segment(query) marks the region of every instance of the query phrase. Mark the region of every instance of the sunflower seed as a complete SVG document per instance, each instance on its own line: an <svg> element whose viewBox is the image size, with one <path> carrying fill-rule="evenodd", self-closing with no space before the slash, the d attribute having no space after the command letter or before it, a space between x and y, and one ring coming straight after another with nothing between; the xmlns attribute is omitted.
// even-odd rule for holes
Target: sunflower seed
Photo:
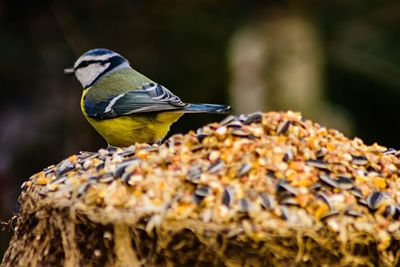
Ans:
<svg viewBox="0 0 400 267"><path fill-rule="evenodd" d="M226 117L221 121L220 122L221 125L225 125L229 123L235 119L235 117L231 115L230 115Z"/></svg>
<svg viewBox="0 0 400 267"><path fill-rule="evenodd" d="M252 124L253 123L260 123L262 120L262 113L260 112L255 112L257 113L250 114L246 120L244 120L243 124L248 125Z"/></svg>
<svg viewBox="0 0 400 267"><path fill-rule="evenodd" d="M392 205L388 205L385 209L385 210L383 214L385 217L395 219L393 220L398 220L400 217L400 208L398 206Z"/></svg>
<svg viewBox="0 0 400 267"><path fill-rule="evenodd" d="M244 114L240 114L237 118L240 120L238 121L244 122L248 117L248 115Z"/></svg>
<svg viewBox="0 0 400 267"><path fill-rule="evenodd" d="M271 196L264 192L263 191L260 195L261 203L262 207L267 210L271 210L275 208L276 204L274 200Z"/></svg>
<svg viewBox="0 0 400 267"><path fill-rule="evenodd" d="M352 217L361 217L363 215L362 212L357 211L352 209L349 209L345 211L345 214Z"/></svg>
<svg viewBox="0 0 400 267"><path fill-rule="evenodd" d="M99 171L104 168L105 164L105 162L102 162L96 166L96 170Z"/></svg>
<svg viewBox="0 0 400 267"><path fill-rule="evenodd" d="M320 218L322 219L320 220L324 220L323 221L328 219L329 218L336 216L338 216L340 213L337 211L331 211L329 212Z"/></svg>
<svg viewBox="0 0 400 267"><path fill-rule="evenodd" d="M97 181L97 180L99 176L97 176L93 175L95 176L90 176L88 179L89 182L96 181Z"/></svg>
<svg viewBox="0 0 400 267"><path fill-rule="evenodd" d="M77 196L78 198L82 196L91 186L93 184L89 183L87 183L82 185L81 185L78 190Z"/></svg>
<svg viewBox="0 0 400 267"><path fill-rule="evenodd" d="M158 145L153 145L142 149L143 151L150 152L158 152L159 150ZM176 146L176 143L175 144Z"/></svg>
<svg viewBox="0 0 400 267"><path fill-rule="evenodd" d="M288 150L284 155L283 159L285 162L292 161L294 157L292 150Z"/></svg>
<svg viewBox="0 0 400 267"><path fill-rule="evenodd" d="M239 205L239 211L245 213L249 212L250 206L249 200L245 199L246 198L242 198L241 200L240 198Z"/></svg>
<svg viewBox="0 0 400 267"><path fill-rule="evenodd" d="M344 190L348 190L352 188L353 188L353 182L350 178L343 176L339 176L336 180L337 187Z"/></svg>
<svg viewBox="0 0 400 267"><path fill-rule="evenodd" d="M79 151L78 154L79 159L84 159L88 156L90 156L94 154L98 154L96 152L84 151ZM46 169L50 167L50 166L46 168Z"/></svg>
<svg viewBox="0 0 400 267"><path fill-rule="evenodd" d="M121 177L120 175L122 181L127 185L132 185L130 184L130 180L131 174L129 173L122 173Z"/></svg>
<svg viewBox="0 0 400 267"><path fill-rule="evenodd" d="M325 202L328 206L331 211L333 208L328 196L328 194L327 196L324 192L320 192L317 194L317 198L319 198Z"/></svg>
<svg viewBox="0 0 400 267"><path fill-rule="evenodd" d="M299 205L295 198L293 197L286 197L284 198L279 202L283 205L292 206L297 206Z"/></svg>
<svg viewBox="0 0 400 267"><path fill-rule="evenodd" d="M276 185L276 189L277 193L284 197L287 194L293 195L297 195L298 194L297 189L289 184L284 180L280 179Z"/></svg>
<svg viewBox="0 0 400 267"><path fill-rule="evenodd" d="M81 155L79 156L79 160L82 161L90 160L97 157L98 155L99 154L95 152L91 152L81 151L80 153Z"/></svg>
<svg viewBox="0 0 400 267"><path fill-rule="evenodd" d="M358 156L352 155L352 164L358 165L363 166L361 165L366 165L368 162L368 158L367 158L364 156Z"/></svg>
<svg viewBox="0 0 400 267"><path fill-rule="evenodd" d="M362 192L358 187L354 186L350 189L351 194L357 198L361 199L365 197L364 196Z"/></svg>
<svg viewBox="0 0 400 267"><path fill-rule="evenodd" d="M382 203L385 197L385 194L381 192L377 191L373 191L367 198L367 204L370 209L374 210L378 208Z"/></svg>
<svg viewBox="0 0 400 267"><path fill-rule="evenodd" d="M51 181L49 184L63 184L68 178L64 176L61 176L57 178L56 179Z"/></svg>
<svg viewBox="0 0 400 267"><path fill-rule="evenodd" d="M364 198L359 198L358 201L359 204L364 206L368 207L368 204L366 199Z"/></svg>
<svg viewBox="0 0 400 267"><path fill-rule="evenodd" d="M121 180L128 186L132 186L143 180L143 176L141 175L137 175L127 172L126 172L122 175Z"/></svg>
<svg viewBox="0 0 400 267"><path fill-rule="evenodd" d="M112 182L115 178L114 177L111 173L106 173L108 174L104 174L98 177L97 178L98 181L102 183L108 183Z"/></svg>
<svg viewBox="0 0 400 267"><path fill-rule="evenodd" d="M284 220L288 220L290 215L289 216L289 212L287 208L288 207L282 206L281 205L280 212L281 210L281 215Z"/></svg>
<svg viewBox="0 0 400 267"><path fill-rule="evenodd" d="M195 203L197 204L202 203L200 202L212 192L208 186L201 186L197 188L194 193L193 196Z"/></svg>
<svg viewBox="0 0 400 267"><path fill-rule="evenodd" d="M135 155L136 151L135 147L133 146L132 146L127 149L119 153L118 155L123 157L127 157Z"/></svg>
<svg viewBox="0 0 400 267"><path fill-rule="evenodd" d="M199 186L195 191L195 195L201 198L203 198L209 195L211 191L211 189L207 186Z"/></svg>
<svg viewBox="0 0 400 267"><path fill-rule="evenodd" d="M290 126L291 122L289 121L284 121L280 123L277 128L276 132L278 135L283 134L285 134L288 130Z"/></svg>
<svg viewBox="0 0 400 267"><path fill-rule="evenodd" d="M56 172L56 176L61 176L74 169L74 166L69 159L67 159L63 161L58 165Z"/></svg>
<svg viewBox="0 0 400 267"><path fill-rule="evenodd" d="M318 160L322 160L326 154L327 152L325 148L323 148L319 149L316 153L316 157Z"/></svg>
<svg viewBox="0 0 400 267"><path fill-rule="evenodd" d="M250 137L251 135L251 134L242 130L238 129L233 129L235 130L232 130L231 134L234 136L246 138L246 137Z"/></svg>
<svg viewBox="0 0 400 267"><path fill-rule="evenodd" d="M252 168L252 165L245 163L243 164L242 164L238 171L237 177L239 177L239 178L244 176L248 174Z"/></svg>
<svg viewBox="0 0 400 267"><path fill-rule="evenodd" d="M196 165L191 167L190 167L187 174L186 180L187 180L193 183L198 183L198 181L202 173L202 169L200 165Z"/></svg>
<svg viewBox="0 0 400 267"><path fill-rule="evenodd" d="M194 152L201 150L204 146L201 144L197 144L199 145L194 145L191 147L191 151Z"/></svg>
<svg viewBox="0 0 400 267"><path fill-rule="evenodd" d="M43 171L46 177L47 176L51 174L54 174L55 171L54 170L55 165L52 165L44 169L43 170Z"/></svg>
<svg viewBox="0 0 400 267"><path fill-rule="evenodd" d="M208 172L212 173L216 173L221 170L224 166L225 165L223 160L217 160L216 162L211 165L208 169Z"/></svg>
<svg viewBox="0 0 400 267"><path fill-rule="evenodd" d="M322 188L322 184L318 182L316 183L315 183L312 185L310 187L311 190L316 191L320 190Z"/></svg>
<svg viewBox="0 0 400 267"><path fill-rule="evenodd" d="M242 127L243 126L242 122L239 122L241 121L234 119L236 120L233 120L226 125L229 128L233 128L238 129Z"/></svg>
<svg viewBox="0 0 400 267"><path fill-rule="evenodd" d="M133 158L133 159L128 160L121 163L118 166L113 173L114 177L122 177L123 173L124 173L126 168L138 160L137 158Z"/></svg>
<svg viewBox="0 0 400 267"><path fill-rule="evenodd" d="M230 207L232 204L234 200L234 194L232 189L230 188L226 188L223 193L222 200L222 204L228 207Z"/></svg>
<svg viewBox="0 0 400 267"><path fill-rule="evenodd" d="M397 151L397 150L393 148L389 148L384 152L383 153L383 154L388 155L395 155Z"/></svg>
<svg viewBox="0 0 400 267"><path fill-rule="evenodd" d="M338 187L338 186L335 180L331 178L328 174L324 173L322 173L319 175L319 179L327 185L331 186L332 187L336 187L334 188Z"/></svg>
<svg viewBox="0 0 400 267"><path fill-rule="evenodd" d="M114 155L113 154L113 152L103 148L101 148L101 150L100 148L98 152L99 156L99 159L105 159L105 157L110 156Z"/></svg>
<svg viewBox="0 0 400 267"><path fill-rule="evenodd" d="M324 170L329 170L329 166L328 165L325 161L321 160L307 160L306 163L307 166L313 167Z"/></svg>

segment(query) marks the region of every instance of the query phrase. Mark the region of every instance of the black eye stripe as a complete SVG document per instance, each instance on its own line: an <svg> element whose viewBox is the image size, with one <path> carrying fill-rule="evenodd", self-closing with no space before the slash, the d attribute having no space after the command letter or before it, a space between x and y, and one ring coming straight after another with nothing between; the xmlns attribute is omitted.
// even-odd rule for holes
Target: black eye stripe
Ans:
<svg viewBox="0 0 400 267"><path fill-rule="evenodd" d="M86 67L91 64L99 63L104 64L110 61L108 60L86 60L88 61L83 61L76 67L75 68L76 71L77 69Z"/></svg>
<svg viewBox="0 0 400 267"><path fill-rule="evenodd" d="M104 60L85 60L80 63L76 68L75 66L75 70L86 67L91 64L98 63L102 64L103 65L107 63L109 63L112 65L109 67L113 67L118 65L127 60L118 55L116 55Z"/></svg>

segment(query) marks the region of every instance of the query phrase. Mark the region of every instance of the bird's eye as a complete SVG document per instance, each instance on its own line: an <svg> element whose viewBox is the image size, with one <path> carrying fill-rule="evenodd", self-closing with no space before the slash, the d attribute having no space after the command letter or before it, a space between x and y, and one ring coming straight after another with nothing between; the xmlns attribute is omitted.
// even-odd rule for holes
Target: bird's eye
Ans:
<svg viewBox="0 0 400 267"><path fill-rule="evenodd" d="M85 68L86 67L90 65L92 63L89 61L82 61L75 69Z"/></svg>
<svg viewBox="0 0 400 267"><path fill-rule="evenodd" d="M81 63L80 64L78 67L78 68L82 68L86 67L91 63L88 61L84 61Z"/></svg>

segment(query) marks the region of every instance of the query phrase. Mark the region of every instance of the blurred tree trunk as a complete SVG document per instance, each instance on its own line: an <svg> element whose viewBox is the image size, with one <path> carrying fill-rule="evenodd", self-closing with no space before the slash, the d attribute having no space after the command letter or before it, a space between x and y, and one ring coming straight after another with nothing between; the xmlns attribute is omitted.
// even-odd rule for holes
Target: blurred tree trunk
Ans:
<svg viewBox="0 0 400 267"><path fill-rule="evenodd" d="M249 113L258 110L293 110L300 111L306 116L319 121L348 133L352 130L350 120L340 109L334 108L324 101L324 75L325 55L322 42L314 25L307 17L296 14L290 14L286 11L273 16L268 15L247 25L238 31L232 38L229 58L232 77L231 90L231 101L237 113Z"/></svg>

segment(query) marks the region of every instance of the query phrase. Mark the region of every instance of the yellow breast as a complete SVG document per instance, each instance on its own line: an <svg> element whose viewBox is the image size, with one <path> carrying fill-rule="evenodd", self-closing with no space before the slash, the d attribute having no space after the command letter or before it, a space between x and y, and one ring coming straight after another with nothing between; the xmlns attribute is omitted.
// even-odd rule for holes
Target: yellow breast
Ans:
<svg viewBox="0 0 400 267"><path fill-rule="evenodd" d="M154 113L144 113L140 115L136 114L132 115L122 116L116 118L101 120L97 120L89 117L86 112L84 106L84 98L90 88L83 90L81 101L81 109L86 119L107 142L109 145L114 146L123 147L132 145L136 143L155 143L160 141L165 137L169 130L171 125L181 117L183 113L174 112Z"/></svg>

